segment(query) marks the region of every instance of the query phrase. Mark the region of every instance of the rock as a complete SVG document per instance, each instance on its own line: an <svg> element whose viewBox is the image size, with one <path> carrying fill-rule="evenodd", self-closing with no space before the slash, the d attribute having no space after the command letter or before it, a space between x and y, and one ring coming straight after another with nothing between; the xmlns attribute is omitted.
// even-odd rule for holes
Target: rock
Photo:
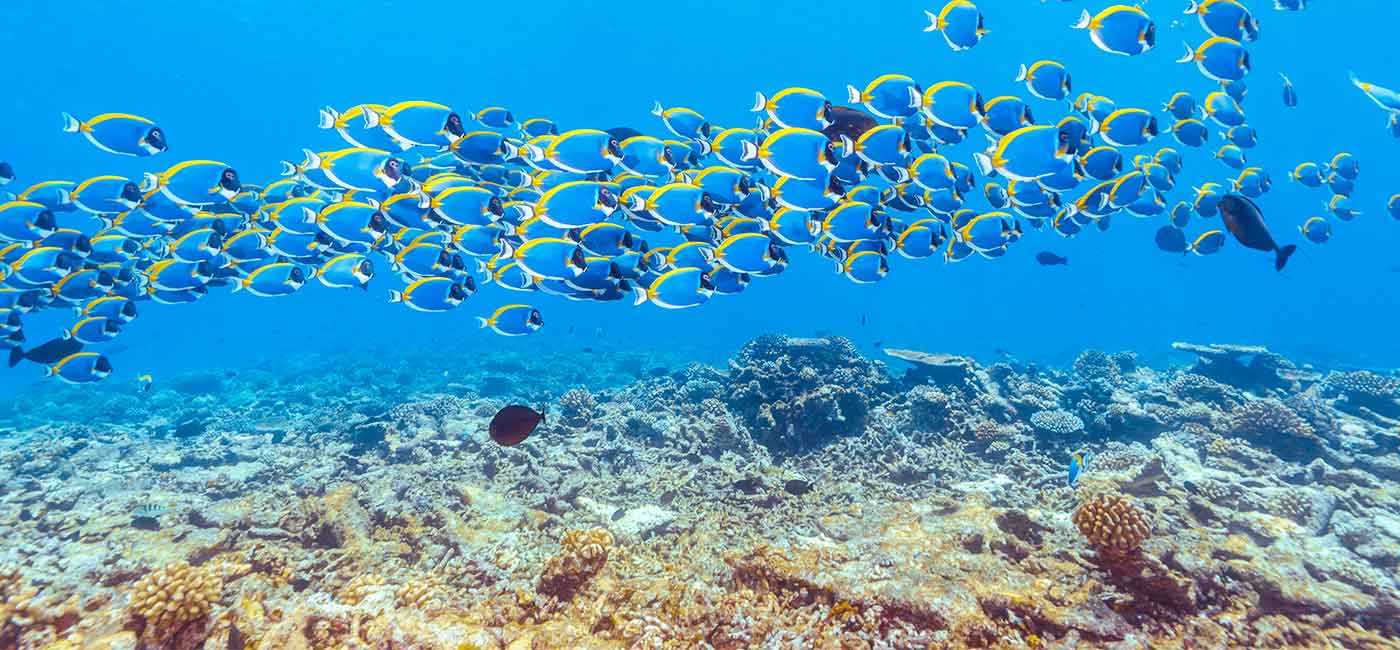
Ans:
<svg viewBox="0 0 1400 650"><path fill-rule="evenodd" d="M610 522L610 530L620 537L636 539L643 539L666 532L672 523L676 520L678 513L655 505L647 505L625 511L616 521Z"/></svg>
<svg viewBox="0 0 1400 650"><path fill-rule="evenodd" d="M152 468L158 471L170 471L182 466L184 459L180 453L173 451L168 451L161 453L156 453L149 457L147 461Z"/></svg>

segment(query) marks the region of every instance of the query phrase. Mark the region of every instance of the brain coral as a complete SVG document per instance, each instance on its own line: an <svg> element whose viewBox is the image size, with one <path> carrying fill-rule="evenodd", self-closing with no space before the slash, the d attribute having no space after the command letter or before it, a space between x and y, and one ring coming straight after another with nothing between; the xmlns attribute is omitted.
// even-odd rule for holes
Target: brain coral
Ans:
<svg viewBox="0 0 1400 650"><path fill-rule="evenodd" d="M1073 521L1081 532L1099 552L1111 554L1125 554L1136 550L1151 533L1152 525L1149 515L1123 495L1097 494L1080 505L1073 516Z"/></svg>
<svg viewBox="0 0 1400 650"><path fill-rule="evenodd" d="M191 566L185 563L176 563L150 572L134 584L128 609L131 618L143 624L143 637L161 643L177 634L189 624L207 619L213 604L218 600L224 582L221 576L205 568Z"/></svg>

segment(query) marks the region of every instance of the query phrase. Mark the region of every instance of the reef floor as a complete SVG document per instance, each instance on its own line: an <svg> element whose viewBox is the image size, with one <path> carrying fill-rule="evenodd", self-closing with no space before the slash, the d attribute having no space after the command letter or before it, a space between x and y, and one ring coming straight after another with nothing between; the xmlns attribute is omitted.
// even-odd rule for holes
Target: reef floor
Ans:
<svg viewBox="0 0 1400 650"><path fill-rule="evenodd" d="M894 349L868 359L844 339L764 336L747 343L723 368L614 355L579 375L545 359L499 357L443 382L411 363L324 355L282 360L256 371L171 377L143 395L113 387L26 392L0 410L0 648L277 650L812 649L1400 649L1400 377L1301 366L1260 347L1176 344L1197 359L1183 368L1141 368L1132 355L1086 352L1064 370ZM516 400L545 409L547 423L519 447L501 448L485 434L497 409ZM1066 465L1076 451L1090 459L1076 488L1067 486Z"/></svg>

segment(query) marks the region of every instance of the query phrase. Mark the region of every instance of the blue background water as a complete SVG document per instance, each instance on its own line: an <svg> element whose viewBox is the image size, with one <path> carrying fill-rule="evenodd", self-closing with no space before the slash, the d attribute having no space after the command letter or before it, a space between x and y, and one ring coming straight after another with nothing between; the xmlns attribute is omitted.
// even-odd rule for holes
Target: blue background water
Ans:
<svg viewBox="0 0 1400 650"><path fill-rule="evenodd" d="M1018 64L1057 58L1072 70L1075 93L1090 91L1154 111L1177 89L1201 96L1215 87L1191 66L1173 64L1184 40L1198 45L1204 32L1174 1L1149 4L1160 28L1158 49L1136 59L1107 55L1070 28L1082 6L1098 11L1109 2L982 1L990 36L971 52L952 53L938 34L923 33L925 3L771 0L761 2L356 2L237 0L199 3L11 0L0 28L7 59L0 152L21 174L10 190L50 178L77 181L99 174L138 175L185 159L210 158L228 162L253 184L275 181L280 158L297 159L300 146L321 150L343 146L334 134L316 129L317 107L419 99L442 101L466 112L490 105L507 105L521 118L550 117L564 128L631 126L659 136L664 128L648 111L653 100L696 108L719 126L749 126L753 93L803 85L843 100L845 83L862 86L882 73L907 73L926 85L946 78L972 82L986 97L1027 92L1013 80ZM1379 83L1400 87L1387 53L1400 7L1383 0L1326 1L1302 14L1277 13L1258 0L1251 2L1264 24L1245 106L1263 141L1248 157L1271 172L1275 188L1261 200L1278 239L1300 242L1296 227L1322 210L1329 191L1304 189L1285 178L1295 164L1350 150L1363 162L1355 201L1367 213L1353 223L1336 223L1334 241L1322 246L1305 244L1283 274L1273 272L1270 256L1232 244L1214 258L1182 258L1155 251L1151 236L1160 222L1116 216L1110 232L1087 231L1073 240L1033 231L1002 260L971 259L956 265L891 258L895 271L879 286L856 285L831 272L830 263L801 251L781 277L758 280L743 294L679 313L624 304L579 304L544 295L529 298L544 311L546 329L526 339L502 339L476 328L473 318L521 296L488 287L452 314L420 314L384 300L399 281L382 272L368 294L311 284L291 298L263 299L218 290L199 304L177 307L143 304L141 318L120 338L116 378L246 364L302 350L335 349L390 355L395 346L467 341L532 348L570 362L570 352L600 336L614 345L689 348L698 359L717 361L758 332L841 333L859 342L988 356L999 347L1027 359L1062 362L1086 347L1133 350L1161 359L1172 340L1260 342L1307 360L1375 366L1400 365L1400 302L1394 289L1400 226L1384 214L1385 199L1399 188L1383 114L1347 82L1347 68ZM173 149L153 162L104 155L79 137L60 133L60 110L84 117L113 110L150 116L166 127ZM1191 151L1170 202L1190 196L1190 186L1235 175L1209 157L1221 140L1213 135L1211 150ZM70 319L52 313L26 320L30 342L45 340ZM1293 78L1303 104L1290 112L1281 106L1279 71ZM42 374L28 364L0 376L0 387L10 391ZM1050 249L1071 259L1068 267L1040 268L1032 256ZM1039 120L1058 119L1066 107L1031 99ZM971 145L956 148L956 159L970 161ZM1145 150L1176 144L1165 135Z"/></svg>

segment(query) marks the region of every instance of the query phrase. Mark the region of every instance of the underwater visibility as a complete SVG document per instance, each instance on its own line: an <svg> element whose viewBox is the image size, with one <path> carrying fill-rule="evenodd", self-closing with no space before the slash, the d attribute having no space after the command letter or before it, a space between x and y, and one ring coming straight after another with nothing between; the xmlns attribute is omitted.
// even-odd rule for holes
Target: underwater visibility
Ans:
<svg viewBox="0 0 1400 650"><path fill-rule="evenodd" d="M1391 45L1400 6L1380 0L1090 0L534 2L10 2L0 32L8 55L0 142L0 650L1400 650L1400 112Z"/></svg>

